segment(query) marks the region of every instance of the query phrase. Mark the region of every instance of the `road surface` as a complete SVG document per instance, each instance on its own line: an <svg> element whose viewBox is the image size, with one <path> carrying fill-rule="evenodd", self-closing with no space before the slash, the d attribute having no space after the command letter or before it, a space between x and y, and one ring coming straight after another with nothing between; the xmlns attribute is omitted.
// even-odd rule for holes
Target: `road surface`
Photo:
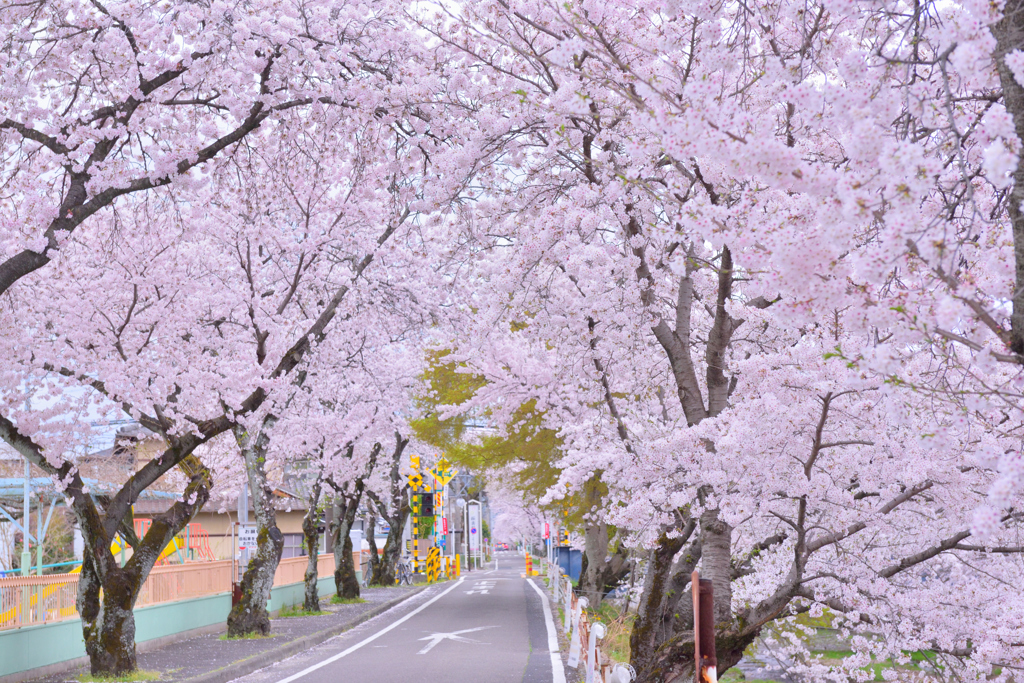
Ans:
<svg viewBox="0 0 1024 683"><path fill-rule="evenodd" d="M486 569L465 573L459 581L439 584L359 627L289 659L238 680L242 683L335 683L350 681L360 683L565 683L550 606L537 588L544 583L536 577L537 585L521 577L525 561L514 552L497 553L498 570Z"/></svg>

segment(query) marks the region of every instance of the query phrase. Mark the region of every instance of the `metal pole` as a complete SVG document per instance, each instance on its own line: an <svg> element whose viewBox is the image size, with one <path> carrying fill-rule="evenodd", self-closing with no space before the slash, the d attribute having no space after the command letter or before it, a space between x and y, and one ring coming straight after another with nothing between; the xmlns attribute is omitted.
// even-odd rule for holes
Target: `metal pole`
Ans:
<svg viewBox="0 0 1024 683"><path fill-rule="evenodd" d="M239 538L241 537L242 525L247 525L249 521L248 508L249 505L248 500L249 492L247 475L241 487L238 500L238 508ZM237 570L232 581L240 583L243 577L244 567L247 567L249 558L249 548L243 550L239 549L238 554ZM234 546L232 549L232 557L235 553Z"/></svg>
<svg viewBox="0 0 1024 683"><path fill-rule="evenodd" d="M36 538L37 546L37 575L42 577L43 569L43 545L44 541L43 534L43 496L41 491L38 497L37 516L37 534Z"/></svg>
<svg viewBox="0 0 1024 683"><path fill-rule="evenodd" d="M30 528L29 522L30 518L30 464L26 457L25 464L25 470L23 486L23 550L21 558L21 573L25 576L29 575L31 560L30 542L28 532Z"/></svg>

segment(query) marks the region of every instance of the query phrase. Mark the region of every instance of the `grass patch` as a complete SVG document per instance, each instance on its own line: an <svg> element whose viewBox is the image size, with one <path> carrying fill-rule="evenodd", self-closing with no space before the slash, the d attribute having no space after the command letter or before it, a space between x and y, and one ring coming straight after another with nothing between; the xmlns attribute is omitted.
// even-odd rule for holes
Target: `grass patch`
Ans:
<svg viewBox="0 0 1024 683"><path fill-rule="evenodd" d="M720 683L773 683L775 682L761 679L747 679L742 672L736 669L731 669L725 673L723 677L719 679Z"/></svg>
<svg viewBox="0 0 1024 683"><path fill-rule="evenodd" d="M606 627L606 634L601 643L601 651L614 661L628 663L631 655L630 642L630 635L636 615L622 612L621 608L606 600L601 603L597 610L587 610L589 618L591 623L600 622Z"/></svg>
<svg viewBox="0 0 1024 683"><path fill-rule="evenodd" d="M82 674L76 678L83 683L129 683L137 681L154 681L160 679L160 673L155 671L140 670L136 670L119 676L105 677L107 676L94 676L90 674Z"/></svg>
<svg viewBox="0 0 1024 683"><path fill-rule="evenodd" d="M239 636L230 636L226 633L219 636L219 640L224 641L247 640L252 640L269 639L277 637L276 634L264 635L256 633L250 633Z"/></svg>
<svg viewBox="0 0 1024 683"><path fill-rule="evenodd" d="M278 618L305 617L306 616L320 616L328 613L320 610L314 611L308 611L297 605L290 606L283 606L278 615Z"/></svg>
<svg viewBox="0 0 1024 683"><path fill-rule="evenodd" d="M336 595L333 595L330 600L330 604L340 605L351 604L362 604L367 602L366 600L360 597L352 598L340 598Z"/></svg>

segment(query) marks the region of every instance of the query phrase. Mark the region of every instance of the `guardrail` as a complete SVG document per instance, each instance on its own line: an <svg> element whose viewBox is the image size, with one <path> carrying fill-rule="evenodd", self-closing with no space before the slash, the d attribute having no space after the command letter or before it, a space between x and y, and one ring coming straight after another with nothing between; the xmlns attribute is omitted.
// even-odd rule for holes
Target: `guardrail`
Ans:
<svg viewBox="0 0 1024 683"><path fill-rule="evenodd" d="M629 683L637 676L630 665L616 662L607 657L601 650L599 642L607 634L604 625L598 622L592 624L586 610L588 603L587 598L578 596L573 588L571 578L562 574L557 564L547 563L546 572L555 603L562 605L564 620L563 627L570 644L567 666L578 669L582 668L585 683Z"/></svg>
<svg viewBox="0 0 1024 683"><path fill-rule="evenodd" d="M19 576L0 578L0 630L4 630L77 618L78 614L76 605L79 573L39 576ZM234 561L222 560L153 567L140 592L134 607L143 607L231 591ZM281 560L275 574L274 587L302 582L308 560L307 555ZM334 570L334 554L326 553L318 556L318 577L333 575Z"/></svg>

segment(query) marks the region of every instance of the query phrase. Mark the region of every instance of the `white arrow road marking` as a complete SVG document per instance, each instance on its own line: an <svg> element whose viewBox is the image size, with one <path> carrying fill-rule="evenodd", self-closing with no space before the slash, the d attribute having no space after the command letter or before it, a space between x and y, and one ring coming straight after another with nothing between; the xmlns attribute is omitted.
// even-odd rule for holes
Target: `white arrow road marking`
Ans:
<svg viewBox="0 0 1024 683"><path fill-rule="evenodd" d="M480 627L462 630L450 633L436 633L418 640L423 641L431 641L422 649L417 653L421 655L425 654L443 640L449 640L477 644L481 642L463 637L459 634L479 631L496 627L494 626Z"/></svg>
<svg viewBox="0 0 1024 683"><path fill-rule="evenodd" d="M377 632L343 651L286 678L282 679L277 683L290 683L338 660L354 652L396 628L430 606L461 585L464 580L464 576L450 587L399 619Z"/></svg>

